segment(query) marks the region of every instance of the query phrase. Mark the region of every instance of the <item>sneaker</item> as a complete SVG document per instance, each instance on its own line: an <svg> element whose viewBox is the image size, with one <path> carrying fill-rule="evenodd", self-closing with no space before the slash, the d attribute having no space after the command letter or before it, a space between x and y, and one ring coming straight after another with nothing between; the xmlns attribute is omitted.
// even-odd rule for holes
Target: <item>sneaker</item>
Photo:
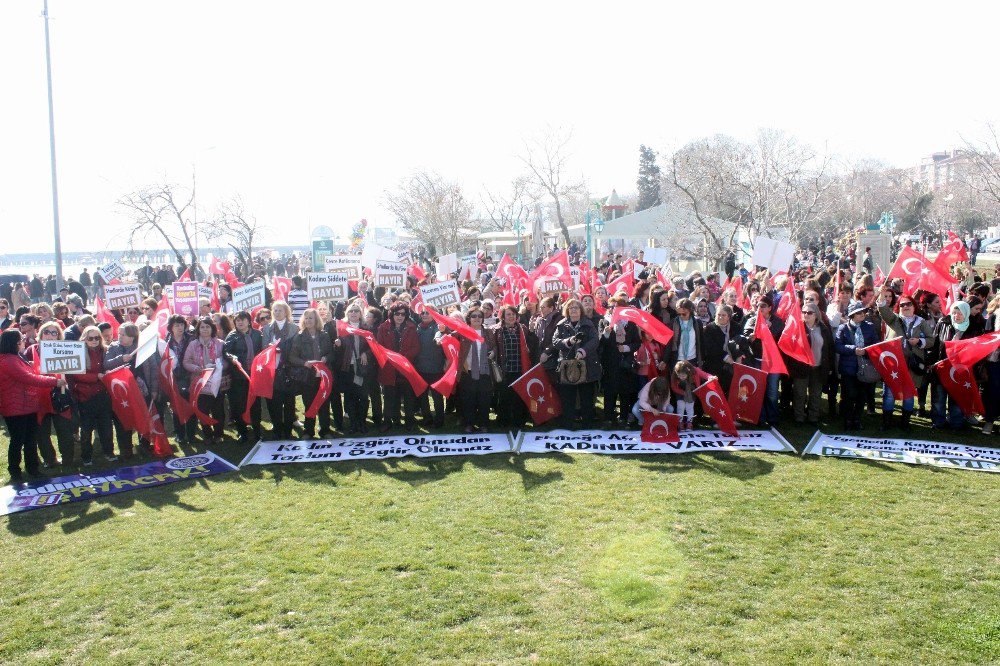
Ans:
<svg viewBox="0 0 1000 666"><path fill-rule="evenodd" d="M93 465L93 461L90 459L84 459L82 462L83 467L90 467Z"/></svg>
<svg viewBox="0 0 1000 666"><path fill-rule="evenodd" d="M993 422L988 422L983 425L982 430L983 435L991 435L993 430Z"/></svg>
<svg viewBox="0 0 1000 666"><path fill-rule="evenodd" d="M106 457L106 461L110 463L114 463L119 461L120 460L120 456L115 455L111 455L111 456Z"/></svg>

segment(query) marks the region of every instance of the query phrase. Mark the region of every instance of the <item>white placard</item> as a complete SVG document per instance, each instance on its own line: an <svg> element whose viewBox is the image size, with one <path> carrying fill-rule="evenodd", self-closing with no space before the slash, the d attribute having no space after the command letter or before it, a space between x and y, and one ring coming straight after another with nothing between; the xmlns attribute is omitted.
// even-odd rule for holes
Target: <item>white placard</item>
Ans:
<svg viewBox="0 0 1000 666"><path fill-rule="evenodd" d="M398 253L375 243L366 243L363 249L361 257L361 262L364 267L375 269L375 263L379 260L384 260L392 262L397 262L398 258Z"/></svg>
<svg viewBox="0 0 1000 666"><path fill-rule="evenodd" d="M254 308L259 307L263 307L265 303L265 285L263 281L246 284L232 290L233 313L245 310L249 312Z"/></svg>
<svg viewBox="0 0 1000 666"><path fill-rule="evenodd" d="M120 279L126 273L126 269L117 261L112 261L107 265L98 269L98 274L107 282L116 279Z"/></svg>
<svg viewBox="0 0 1000 666"><path fill-rule="evenodd" d="M211 287L202 285L199 285L199 299L203 298L207 298L211 302L213 295L213 291Z"/></svg>
<svg viewBox="0 0 1000 666"><path fill-rule="evenodd" d="M580 284L580 278L581 272L579 267L575 266L570 266L570 273L573 279L573 286L574 290L579 290Z"/></svg>
<svg viewBox="0 0 1000 666"><path fill-rule="evenodd" d="M84 341L66 341L62 340L48 341L44 340L39 342L40 364L40 371L46 374L86 374L86 346Z"/></svg>
<svg viewBox="0 0 1000 666"><path fill-rule="evenodd" d="M452 253L439 258L437 265L436 273L438 278L446 278L450 277L452 273L458 271L459 267L458 258L456 253Z"/></svg>
<svg viewBox="0 0 1000 666"><path fill-rule="evenodd" d="M472 254L470 255L466 255L459 258L459 263L463 265L466 264L470 264L478 266L478 259L476 254Z"/></svg>
<svg viewBox="0 0 1000 666"><path fill-rule="evenodd" d="M158 326L156 321L154 320L141 331L139 335L135 364L137 368L146 360L151 357L157 349L158 335Z"/></svg>
<svg viewBox="0 0 1000 666"><path fill-rule="evenodd" d="M139 284L135 283L127 283L115 285L105 285L104 289L105 293L105 303L106 307L112 310L133 307L140 307L142 300Z"/></svg>
<svg viewBox="0 0 1000 666"><path fill-rule="evenodd" d="M755 241L752 262L756 266L764 266L773 274L783 271L788 271L794 259L795 247L787 242L779 241L758 235Z"/></svg>
<svg viewBox="0 0 1000 666"><path fill-rule="evenodd" d="M384 287L388 289L394 289L405 288L406 284L406 265L402 263L394 261L387 261L379 259L375 263L373 274L373 283L375 288Z"/></svg>
<svg viewBox="0 0 1000 666"><path fill-rule="evenodd" d="M361 280L361 259L356 255L328 255L325 259L325 273L342 273L346 275L349 280Z"/></svg>
<svg viewBox="0 0 1000 666"><path fill-rule="evenodd" d="M670 251L666 248L648 247L643 249L643 257L646 262L663 267L669 262L670 256Z"/></svg>
<svg viewBox="0 0 1000 666"><path fill-rule="evenodd" d="M446 313L446 308L452 305L458 305L461 301L459 289L455 280L443 282L419 286L421 296L424 304L432 306L438 311L442 313Z"/></svg>
<svg viewBox="0 0 1000 666"><path fill-rule="evenodd" d="M307 290L310 300L321 301L342 301L348 299L348 276L341 272L309 272L307 283Z"/></svg>

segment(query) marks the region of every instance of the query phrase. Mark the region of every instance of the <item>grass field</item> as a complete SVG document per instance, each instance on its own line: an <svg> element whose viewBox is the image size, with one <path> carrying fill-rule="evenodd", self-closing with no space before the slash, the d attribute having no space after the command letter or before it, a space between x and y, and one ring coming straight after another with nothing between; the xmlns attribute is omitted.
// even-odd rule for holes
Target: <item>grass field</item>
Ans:
<svg viewBox="0 0 1000 666"><path fill-rule="evenodd" d="M991 474L778 454L718 453L668 456L513 455L264 467L3 518L0 659L3 663L241 663L727 663L997 663L1000 658L1000 478ZM216 452L237 463L246 451L228 439ZM813 432L791 426L782 430L799 449ZM869 433L878 431L876 417L866 417Z"/></svg>

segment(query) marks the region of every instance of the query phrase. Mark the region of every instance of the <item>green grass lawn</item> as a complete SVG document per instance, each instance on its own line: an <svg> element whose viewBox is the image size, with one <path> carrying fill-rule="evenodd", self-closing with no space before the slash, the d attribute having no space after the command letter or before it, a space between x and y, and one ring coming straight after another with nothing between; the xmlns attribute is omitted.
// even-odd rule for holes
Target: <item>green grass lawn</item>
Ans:
<svg viewBox="0 0 1000 666"><path fill-rule="evenodd" d="M3 663L241 663L692 663L996 663L1000 658L1000 477L992 474L780 454L720 453L632 457L588 455L505 455L265 467L3 518L0 659ZM246 452L229 439L215 450L234 463ZM789 426L782 430L799 449L813 431ZM878 433L880 421L866 416L867 432Z"/></svg>

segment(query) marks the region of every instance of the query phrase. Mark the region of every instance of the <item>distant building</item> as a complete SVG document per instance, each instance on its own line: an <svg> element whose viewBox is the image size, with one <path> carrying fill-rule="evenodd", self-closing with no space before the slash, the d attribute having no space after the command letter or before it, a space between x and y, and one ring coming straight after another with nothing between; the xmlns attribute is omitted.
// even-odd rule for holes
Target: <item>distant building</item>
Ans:
<svg viewBox="0 0 1000 666"><path fill-rule="evenodd" d="M946 187L956 182L962 173L968 166L970 162L970 158L963 149L951 149L953 150L936 152L922 159L920 164L915 168L914 179L932 191Z"/></svg>

